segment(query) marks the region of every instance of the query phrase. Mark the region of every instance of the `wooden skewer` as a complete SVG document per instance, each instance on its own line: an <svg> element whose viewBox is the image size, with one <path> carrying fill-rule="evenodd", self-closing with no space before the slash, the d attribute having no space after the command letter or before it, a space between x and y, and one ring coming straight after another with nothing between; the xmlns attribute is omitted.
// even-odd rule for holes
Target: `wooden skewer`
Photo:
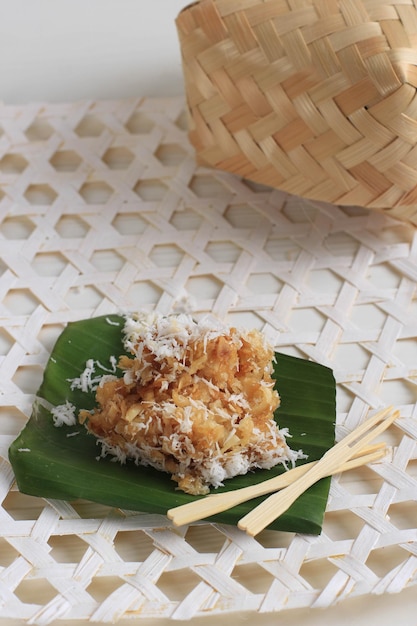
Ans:
<svg viewBox="0 0 417 626"><path fill-rule="evenodd" d="M222 512L249 500L274 492L287 486L310 470L318 461L314 461L296 467L261 483L232 491L209 495L205 498L170 509L167 513L168 518L172 520L175 526L179 526L198 521ZM379 443L365 448L356 456L340 466L334 473L344 472L381 459L386 453L385 443Z"/></svg>
<svg viewBox="0 0 417 626"><path fill-rule="evenodd" d="M290 485L279 492L270 496L238 522L238 526L252 536L257 534L288 509L291 505L303 492L320 479L334 473L337 467L349 460L392 424L399 415L398 411L393 412L390 407L379 412L364 422L338 443L325 453L321 459L305 474L296 480Z"/></svg>

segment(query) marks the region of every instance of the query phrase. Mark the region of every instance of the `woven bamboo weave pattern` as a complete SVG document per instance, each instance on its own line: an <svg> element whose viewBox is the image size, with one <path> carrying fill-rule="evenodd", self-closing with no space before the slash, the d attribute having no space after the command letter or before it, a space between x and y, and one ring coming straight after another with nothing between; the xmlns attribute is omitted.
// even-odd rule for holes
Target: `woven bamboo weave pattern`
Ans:
<svg viewBox="0 0 417 626"><path fill-rule="evenodd" d="M201 163L225 170L302 197L343 205L353 205L386 210L397 217L417 223L417 167L416 152L417 130L417 2L409 0L390 2L370 0L303 0L296 2L285 0L201 0L183 10L178 17L177 24L182 53L185 83L191 123L190 137Z"/></svg>
<svg viewBox="0 0 417 626"><path fill-rule="evenodd" d="M0 617L41 625L73 621L113 622L133 617L178 620L246 611L249 616L298 608L329 607L352 597L408 590L417 584L417 370L417 234L414 228L390 216L362 208L314 203L247 181L238 176L198 165L187 135L184 98L104 101L0 107ZM401 410L401 418L387 432L388 456L382 461L332 480L323 533L318 538L267 531L253 539L233 526L198 523L175 530L164 516L111 509L86 502L48 501L18 493L7 455L9 445L26 422L52 346L68 321L134 309L140 305L167 313L191 307L196 313L211 312L232 323L265 331L278 350L332 366L337 382L337 439L353 429L370 412L392 403Z"/></svg>

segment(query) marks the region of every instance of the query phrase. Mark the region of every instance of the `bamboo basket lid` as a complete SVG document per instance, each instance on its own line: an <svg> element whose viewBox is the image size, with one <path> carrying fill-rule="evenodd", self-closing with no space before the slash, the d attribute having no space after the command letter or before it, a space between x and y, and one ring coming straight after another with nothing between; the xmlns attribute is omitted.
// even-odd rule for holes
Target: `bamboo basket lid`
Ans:
<svg viewBox="0 0 417 626"><path fill-rule="evenodd" d="M180 44L190 125L189 136L199 163L237 174L250 180L306 198L338 205L353 205L387 211L394 216L417 225L417 0L399 0L388 2L381 0L201 0L183 9L176 21Z"/></svg>

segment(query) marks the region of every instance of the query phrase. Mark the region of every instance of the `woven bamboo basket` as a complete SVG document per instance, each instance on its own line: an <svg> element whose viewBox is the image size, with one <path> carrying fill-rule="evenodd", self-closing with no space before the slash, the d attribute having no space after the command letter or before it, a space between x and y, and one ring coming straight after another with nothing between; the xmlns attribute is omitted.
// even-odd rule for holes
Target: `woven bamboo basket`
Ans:
<svg viewBox="0 0 417 626"><path fill-rule="evenodd" d="M186 94L190 121L189 135L199 163L240 175L247 179L309 199L339 205L351 205L387 211L394 216L417 225L417 0L411 0L230 0L202 0L184 8L176 20L181 50Z"/></svg>

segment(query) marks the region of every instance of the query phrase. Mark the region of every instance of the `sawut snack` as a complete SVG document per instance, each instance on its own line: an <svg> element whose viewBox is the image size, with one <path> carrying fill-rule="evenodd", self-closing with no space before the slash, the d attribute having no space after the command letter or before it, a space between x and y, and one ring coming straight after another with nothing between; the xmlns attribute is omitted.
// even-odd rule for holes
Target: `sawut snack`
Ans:
<svg viewBox="0 0 417 626"><path fill-rule="evenodd" d="M259 330L239 331L208 316L198 321L185 314L165 316L154 313L127 317L124 330L125 346L131 356L120 356L119 366L123 371L123 377L104 376L96 391L97 408L91 412L82 410L78 418L102 443L102 455L112 454L123 463L128 459L170 473L180 489L191 494L207 494L210 488L223 485L224 480L257 468L270 468L280 463L293 463L299 454L290 450L285 440L285 431L280 431L272 415L281 402L271 377L274 353Z"/></svg>

